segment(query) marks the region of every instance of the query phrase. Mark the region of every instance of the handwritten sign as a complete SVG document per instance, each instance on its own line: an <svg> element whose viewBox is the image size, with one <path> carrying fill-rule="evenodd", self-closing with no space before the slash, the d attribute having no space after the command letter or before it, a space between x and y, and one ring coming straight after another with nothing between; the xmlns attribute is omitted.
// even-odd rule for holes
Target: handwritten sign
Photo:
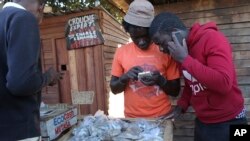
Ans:
<svg viewBox="0 0 250 141"><path fill-rule="evenodd" d="M66 32L67 48L70 49L75 49L80 48L97 45L102 44L104 43L104 39L101 33L100 28L98 21L98 16L95 14L92 14L83 16L77 17L75 17L69 20L67 24Z"/></svg>
<svg viewBox="0 0 250 141"><path fill-rule="evenodd" d="M94 91L86 91L80 92L73 90L72 91L72 103L75 104L91 104L93 103L93 99L95 94Z"/></svg>

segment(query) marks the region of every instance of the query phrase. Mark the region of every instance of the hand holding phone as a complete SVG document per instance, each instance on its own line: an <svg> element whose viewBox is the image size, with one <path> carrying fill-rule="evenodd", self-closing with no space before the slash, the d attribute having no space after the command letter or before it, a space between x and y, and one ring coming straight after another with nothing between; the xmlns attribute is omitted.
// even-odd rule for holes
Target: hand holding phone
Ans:
<svg viewBox="0 0 250 141"><path fill-rule="evenodd" d="M128 71L125 73L120 77L122 82L125 83L129 81L129 80L136 81L138 80L138 73L143 72L143 69L139 66L135 66L133 67Z"/></svg>
<svg viewBox="0 0 250 141"><path fill-rule="evenodd" d="M151 81L152 77L152 73L150 71L146 71L144 72L138 73L138 79L144 81Z"/></svg>
<svg viewBox="0 0 250 141"><path fill-rule="evenodd" d="M181 31L174 31L176 32L172 32L172 38L176 37L180 45L183 46L183 39L184 39L181 34ZM174 39L173 38L173 40L174 40Z"/></svg>
<svg viewBox="0 0 250 141"><path fill-rule="evenodd" d="M144 85L149 86L157 85L162 86L162 85L166 80L159 71L152 71L154 72L148 71L144 71L146 72L139 73L138 76L139 79Z"/></svg>
<svg viewBox="0 0 250 141"><path fill-rule="evenodd" d="M188 56L188 51L186 42L184 37L183 34L180 33L183 31L174 31L176 32L172 32L172 36L173 42L168 42L168 47L170 54L173 58L175 60L181 63L185 60L184 59Z"/></svg>

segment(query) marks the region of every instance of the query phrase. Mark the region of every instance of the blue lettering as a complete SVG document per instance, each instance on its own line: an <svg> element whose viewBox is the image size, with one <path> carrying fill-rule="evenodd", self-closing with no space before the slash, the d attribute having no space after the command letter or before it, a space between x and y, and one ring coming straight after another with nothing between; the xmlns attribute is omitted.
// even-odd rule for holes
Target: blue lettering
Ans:
<svg viewBox="0 0 250 141"><path fill-rule="evenodd" d="M54 121L54 125L56 126L62 123L63 121L64 123L64 115L62 115L60 116L55 118Z"/></svg>

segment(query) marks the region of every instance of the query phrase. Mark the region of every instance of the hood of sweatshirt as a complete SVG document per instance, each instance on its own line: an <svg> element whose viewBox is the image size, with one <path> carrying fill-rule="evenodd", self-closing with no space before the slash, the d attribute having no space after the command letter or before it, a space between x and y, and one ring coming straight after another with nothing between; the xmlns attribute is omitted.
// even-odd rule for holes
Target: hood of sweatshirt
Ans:
<svg viewBox="0 0 250 141"><path fill-rule="evenodd" d="M206 31L211 30L215 30L217 31L218 29L215 22L210 22L203 25L198 24L200 23L195 23L190 30L189 33L187 41L188 46L191 47L203 36Z"/></svg>

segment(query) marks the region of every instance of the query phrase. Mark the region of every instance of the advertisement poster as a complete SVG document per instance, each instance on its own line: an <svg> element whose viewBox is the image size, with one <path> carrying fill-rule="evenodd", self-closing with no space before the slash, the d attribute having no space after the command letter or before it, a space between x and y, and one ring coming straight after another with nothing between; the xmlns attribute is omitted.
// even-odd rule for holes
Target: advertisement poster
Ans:
<svg viewBox="0 0 250 141"><path fill-rule="evenodd" d="M66 31L67 49L74 49L92 46L98 45L104 43L104 39L101 33L99 24L98 20L99 20L98 16L95 14L88 14L90 15L81 16L72 18L68 20Z"/></svg>

